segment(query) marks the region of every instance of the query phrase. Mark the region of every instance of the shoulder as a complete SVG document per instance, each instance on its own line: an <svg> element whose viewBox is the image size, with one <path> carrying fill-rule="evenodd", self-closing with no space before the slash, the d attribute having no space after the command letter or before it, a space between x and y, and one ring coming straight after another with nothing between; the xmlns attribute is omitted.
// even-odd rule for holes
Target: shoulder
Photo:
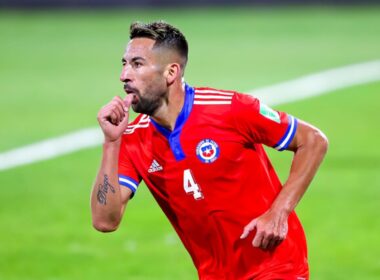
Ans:
<svg viewBox="0 0 380 280"><path fill-rule="evenodd" d="M124 135L129 135L137 133L142 133L146 132L150 124L150 117L147 115L143 114L139 114L136 118L136 119L131 122L128 126L124 132Z"/></svg>
<svg viewBox="0 0 380 280"><path fill-rule="evenodd" d="M238 110L250 110L259 108L260 104L259 100L251 95L242 93L232 90L228 90L218 89L207 87L194 87L194 105L229 105L233 111Z"/></svg>
<svg viewBox="0 0 380 280"><path fill-rule="evenodd" d="M237 92L229 90L224 90L207 87L195 87L194 90L194 105L230 105L234 96Z"/></svg>

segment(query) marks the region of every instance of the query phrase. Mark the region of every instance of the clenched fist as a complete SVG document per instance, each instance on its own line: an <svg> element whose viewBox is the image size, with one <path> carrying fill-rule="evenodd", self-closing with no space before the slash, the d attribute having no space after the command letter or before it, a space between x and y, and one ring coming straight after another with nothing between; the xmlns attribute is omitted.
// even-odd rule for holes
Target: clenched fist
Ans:
<svg viewBox="0 0 380 280"><path fill-rule="evenodd" d="M126 129L128 125L129 114L129 110L133 97L132 95L127 95L123 100L121 97L117 96L114 97L111 102L102 107L98 113L97 119L105 137L105 142L113 142L118 140Z"/></svg>

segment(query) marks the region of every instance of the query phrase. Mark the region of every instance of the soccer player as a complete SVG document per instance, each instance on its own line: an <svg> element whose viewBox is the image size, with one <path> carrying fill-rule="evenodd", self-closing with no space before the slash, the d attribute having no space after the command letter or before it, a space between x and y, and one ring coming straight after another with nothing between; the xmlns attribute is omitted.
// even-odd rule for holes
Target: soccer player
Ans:
<svg viewBox="0 0 380 280"><path fill-rule="evenodd" d="M313 178L327 150L328 141L320 130L286 113L273 110L251 96L228 90L193 87L185 83L183 78L188 57L188 46L184 35L176 28L164 22L154 22L149 24L133 23L130 28L130 40L122 59L123 66L120 78L124 85L126 98L115 97L98 112L98 120L105 137L102 161L92 191L91 201L93 225L98 231L107 232L116 230L121 220L128 201L137 195L140 182L144 181L177 233L192 258L201 280L279 279L309 279L306 242L303 230L294 210ZM287 181L282 186L264 150L263 144L279 150L291 150L294 156ZM129 108L141 114L132 122L128 124Z"/></svg>

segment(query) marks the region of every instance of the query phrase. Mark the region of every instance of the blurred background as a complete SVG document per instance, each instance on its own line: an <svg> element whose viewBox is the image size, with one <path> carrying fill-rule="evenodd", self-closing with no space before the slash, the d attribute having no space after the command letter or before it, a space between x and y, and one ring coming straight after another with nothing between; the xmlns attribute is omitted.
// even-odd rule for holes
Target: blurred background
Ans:
<svg viewBox="0 0 380 280"><path fill-rule="evenodd" d="M122 84L118 80L123 52L128 39L129 24L133 21L165 20L183 31L190 45L189 63L185 74L188 84L249 92L306 75L353 64L380 60L380 1L310 1L245 1L209 0L205 1L83 0L0 0L0 160L3 165L9 164L3 155L13 149L88 128L97 128L96 112L115 95L123 96ZM145 186L140 186L138 193L130 203L118 231L110 234L97 233L91 226L89 197L93 181L99 165L101 151L99 135L95 133L93 146L47 160L0 170L0 280L52 279L197 279L197 275L189 256ZM380 279L380 221L378 217L380 202L380 153L377 147L379 136L380 80L330 91L324 95L273 106L278 110L285 111L322 129L331 141L329 153L317 176L297 209L308 238L311 279ZM281 178L285 181L291 161L291 153L268 150ZM30 158L31 154L20 151L19 157Z"/></svg>

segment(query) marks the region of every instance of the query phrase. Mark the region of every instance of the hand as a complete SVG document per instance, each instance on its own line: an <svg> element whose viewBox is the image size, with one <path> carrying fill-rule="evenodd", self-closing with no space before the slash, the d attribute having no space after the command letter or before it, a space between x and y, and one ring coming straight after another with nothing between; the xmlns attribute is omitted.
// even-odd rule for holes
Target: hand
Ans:
<svg viewBox="0 0 380 280"><path fill-rule="evenodd" d="M100 126L104 134L106 142L112 142L117 141L126 129L128 125L129 114L129 110L133 97L132 95L127 95L124 100L117 96L114 97L111 101L99 110L97 118Z"/></svg>
<svg viewBox="0 0 380 280"><path fill-rule="evenodd" d="M265 213L257 218L252 220L249 224L245 226L244 230L240 238L244 239L248 236L250 232L256 229L256 233L252 243L253 246L265 250L269 250L273 249L281 243L286 237L288 230L288 221L287 223L288 215L281 213L275 213L270 210Z"/></svg>

